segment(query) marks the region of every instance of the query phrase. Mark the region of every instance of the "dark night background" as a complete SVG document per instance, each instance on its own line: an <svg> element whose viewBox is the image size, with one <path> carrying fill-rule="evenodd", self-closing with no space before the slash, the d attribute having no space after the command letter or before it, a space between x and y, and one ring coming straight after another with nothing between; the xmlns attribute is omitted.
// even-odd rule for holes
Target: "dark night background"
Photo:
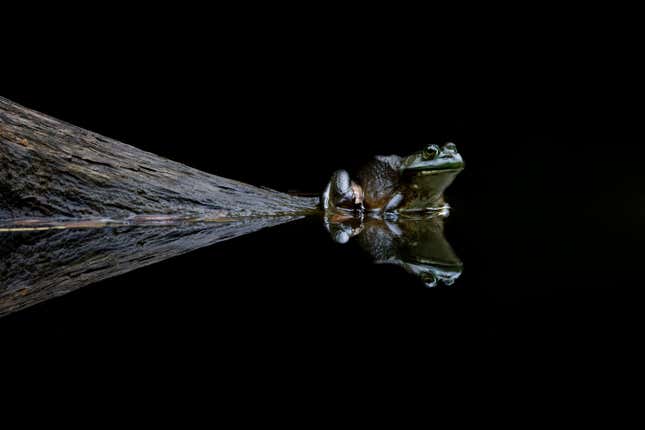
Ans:
<svg viewBox="0 0 645 430"><path fill-rule="evenodd" d="M413 29L393 35L303 27L249 33L246 26L225 31L196 24L181 35L136 39L107 36L87 54L72 37L64 52L83 52L87 58L61 54L60 62L23 85L2 87L2 96L55 117L214 174L281 190L321 191L334 169L356 167L374 154L407 154L428 143L456 142L467 166L446 194L453 208L445 234L465 266L463 275L452 288L427 289L397 267L375 266L354 242L343 246L334 244L318 219L299 221L208 247L83 289L0 320L1 337L29 344L174 351L199 361L222 360L229 365L246 365L259 375L268 368L307 366L322 361L329 367L360 363L367 357L397 356L418 360L444 355L487 356L500 348L545 352L577 347L629 349L640 320L642 246L645 241L642 148L627 130L635 115L620 105L621 80L605 86L600 43L545 39L537 26L516 38L502 31L458 38L459 27L429 35Z"/></svg>

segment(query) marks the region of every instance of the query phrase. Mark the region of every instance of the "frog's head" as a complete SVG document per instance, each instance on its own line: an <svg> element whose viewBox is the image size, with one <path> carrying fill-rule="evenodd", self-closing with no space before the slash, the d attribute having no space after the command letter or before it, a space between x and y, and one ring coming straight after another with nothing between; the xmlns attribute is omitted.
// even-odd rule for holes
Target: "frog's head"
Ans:
<svg viewBox="0 0 645 430"><path fill-rule="evenodd" d="M443 147L433 144L428 145L421 151L412 154L402 160L401 168L402 172L413 173L429 174L437 172L454 171L462 170L464 166L463 160L454 143L446 143Z"/></svg>

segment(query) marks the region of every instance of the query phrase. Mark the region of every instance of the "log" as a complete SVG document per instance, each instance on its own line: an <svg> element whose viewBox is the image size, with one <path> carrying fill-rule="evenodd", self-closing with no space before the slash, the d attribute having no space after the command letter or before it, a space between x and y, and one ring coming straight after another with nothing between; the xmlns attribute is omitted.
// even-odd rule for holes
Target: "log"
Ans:
<svg viewBox="0 0 645 430"><path fill-rule="evenodd" d="M69 124L32 110L0 97L0 221L49 218L64 219L101 219L124 220L139 216L163 216L197 220L265 216L303 215L315 212L319 199L294 196L209 174Z"/></svg>

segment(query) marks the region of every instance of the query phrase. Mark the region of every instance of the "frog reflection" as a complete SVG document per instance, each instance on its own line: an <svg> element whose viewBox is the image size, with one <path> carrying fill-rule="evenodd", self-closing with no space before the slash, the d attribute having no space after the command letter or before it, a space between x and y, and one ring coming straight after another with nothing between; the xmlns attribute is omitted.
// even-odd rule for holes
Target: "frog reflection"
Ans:
<svg viewBox="0 0 645 430"><path fill-rule="evenodd" d="M364 220L359 218L346 216L331 215L326 217L325 225L335 241L339 243L346 243L354 236L362 248L369 253L377 264L395 264L421 279L426 286L433 287L440 285L452 285L461 274L463 269L463 265L446 240L443 233L443 217L432 217L425 219L408 219L402 218L396 221L369 217Z"/></svg>
<svg viewBox="0 0 645 430"><path fill-rule="evenodd" d="M422 150L405 157L395 155L375 157L357 172L356 181L352 181L348 173L343 170L335 172L321 199L321 203L326 212L341 212L359 214L366 212L373 215L394 215L415 216L444 211L447 207L443 199L443 193L463 168L464 162L454 143L448 143L441 147L433 144L427 146Z"/></svg>

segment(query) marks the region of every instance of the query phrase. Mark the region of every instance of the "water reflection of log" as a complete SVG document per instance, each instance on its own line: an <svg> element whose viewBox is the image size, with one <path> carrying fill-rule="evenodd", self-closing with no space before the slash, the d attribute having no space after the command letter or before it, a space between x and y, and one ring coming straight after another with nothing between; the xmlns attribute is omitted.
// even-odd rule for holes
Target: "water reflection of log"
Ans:
<svg viewBox="0 0 645 430"><path fill-rule="evenodd" d="M264 218L251 218L235 222L144 226L129 226L98 228L53 229L42 231L0 233L0 317L54 297L60 296L84 286L177 256L193 250L293 220L298 217L268 217Z"/></svg>

